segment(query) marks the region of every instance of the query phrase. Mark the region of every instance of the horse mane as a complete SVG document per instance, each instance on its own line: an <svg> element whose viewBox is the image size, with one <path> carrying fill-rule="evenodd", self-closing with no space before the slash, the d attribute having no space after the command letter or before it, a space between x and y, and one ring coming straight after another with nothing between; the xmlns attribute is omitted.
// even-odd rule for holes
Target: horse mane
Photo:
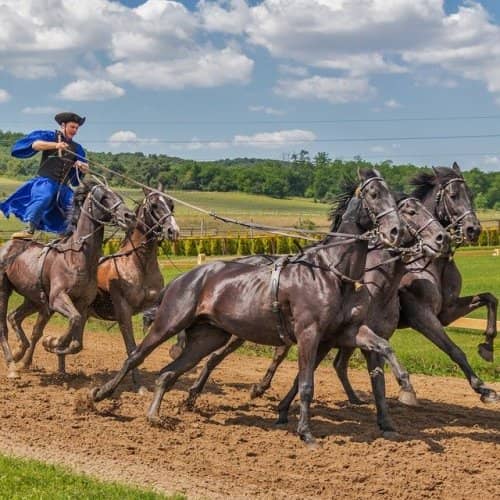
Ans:
<svg viewBox="0 0 500 500"><path fill-rule="evenodd" d="M69 217L68 228L75 228L78 223L82 208L86 198L88 194L98 183L95 181L86 181L78 186L74 191L72 208L71 208Z"/></svg>
<svg viewBox="0 0 500 500"><path fill-rule="evenodd" d="M359 184L359 179L357 179L352 176L345 176L341 179L340 188L341 193L334 198L332 205L330 209L328 219L333 221L330 227L330 232L336 231L342 222L342 217L346 210L350 200L351 200ZM364 172L366 179L379 176L380 174L372 169L364 169Z"/></svg>
<svg viewBox="0 0 500 500"><path fill-rule="evenodd" d="M445 167L435 167L435 171L431 173L423 171L418 174L412 179L410 180L410 184L414 186L414 189L411 195L419 200L423 200L437 185L445 183L455 178L460 178L461 176L451 168Z"/></svg>

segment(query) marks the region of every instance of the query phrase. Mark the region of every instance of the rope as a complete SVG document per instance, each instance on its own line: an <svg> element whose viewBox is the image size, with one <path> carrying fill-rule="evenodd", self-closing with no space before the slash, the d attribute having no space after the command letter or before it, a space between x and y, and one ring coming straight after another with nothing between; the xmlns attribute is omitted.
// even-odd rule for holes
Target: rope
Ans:
<svg viewBox="0 0 500 500"><path fill-rule="evenodd" d="M252 223L218 215L214 211L210 211L177 198L169 194L168 196L177 203L216 219L226 223L230 223L253 229L257 229L274 234L290 237L299 237L308 241L318 242L317 238L309 238L304 234L313 234L351 239L367 240L367 236L363 235L355 235L348 233L329 232L286 227L282 228L278 227ZM166 194L130 177L115 171L105 166L94 161L90 161L74 152L67 150L76 157L105 171L123 179L135 185L163 195Z"/></svg>

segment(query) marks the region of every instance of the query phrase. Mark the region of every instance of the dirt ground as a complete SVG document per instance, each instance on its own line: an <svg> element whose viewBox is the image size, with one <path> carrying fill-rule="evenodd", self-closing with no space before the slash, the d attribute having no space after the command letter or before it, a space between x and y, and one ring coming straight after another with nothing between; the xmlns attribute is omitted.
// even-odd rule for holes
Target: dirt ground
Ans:
<svg viewBox="0 0 500 500"><path fill-rule="evenodd" d="M484 406L462 378L412 376L421 404L418 408L405 408L396 401L397 389L391 375L387 377L391 413L401 436L393 441L381 438L376 426L373 404L357 407L350 407L330 367L322 367L317 371L315 402L313 409L313 432L318 437L319 449L309 450L294 434L297 412L295 403L289 425L284 428L274 427L275 408L296 372L296 363L288 362L282 366L269 393L261 399L250 401L248 395L250 386L263 375L269 359L233 355L215 371L205 394L200 397L196 413L180 409L188 384L194 380L195 373L188 374L166 397L162 409L164 428L150 427L144 416L152 396L133 393L127 379L116 400L99 403L96 410L82 410L81 401L91 386L108 379L122 363L124 357L121 339L115 335L87 333L84 352L68 361L68 377L55 375L56 359L40 347L35 355L36 370L22 375L19 381L7 381L3 359L0 363L0 453L33 458L63 465L101 478L142 485L166 492L183 492L190 498L360 498L388 496L395 498L500 498L500 405ZM142 371L146 384L152 386L156 372L169 358L164 346L147 360ZM364 398L370 398L368 375L361 371L351 371L353 384ZM499 391L500 384L492 384Z"/></svg>

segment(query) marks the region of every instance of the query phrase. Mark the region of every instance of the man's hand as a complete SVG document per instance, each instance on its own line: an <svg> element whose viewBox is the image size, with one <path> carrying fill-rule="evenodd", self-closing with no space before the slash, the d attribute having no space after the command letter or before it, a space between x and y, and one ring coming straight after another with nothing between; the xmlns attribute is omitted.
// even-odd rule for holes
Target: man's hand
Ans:
<svg viewBox="0 0 500 500"><path fill-rule="evenodd" d="M89 168L88 164L79 160L77 160L74 165L77 168L82 172L84 173L88 173L89 169Z"/></svg>
<svg viewBox="0 0 500 500"><path fill-rule="evenodd" d="M55 149L58 150L63 150L68 148L68 144L65 142L56 142L55 145Z"/></svg>

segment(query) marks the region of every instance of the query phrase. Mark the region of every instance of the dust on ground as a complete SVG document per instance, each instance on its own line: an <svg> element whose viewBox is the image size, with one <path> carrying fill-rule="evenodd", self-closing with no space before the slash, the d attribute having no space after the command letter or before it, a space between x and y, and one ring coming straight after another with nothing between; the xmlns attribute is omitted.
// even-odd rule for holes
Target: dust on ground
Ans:
<svg viewBox="0 0 500 500"><path fill-rule="evenodd" d="M106 333L86 333L84 352L67 360L68 376L56 375L57 360L40 346L35 355L35 370L22 373L19 381L7 381L4 363L0 361L0 453L39 459L101 478L140 485L165 492L183 492L190 498L368 498L387 496L401 498L500 498L500 409L498 405L484 406L462 378L411 376L421 404L416 408L404 407L397 402L397 387L391 375L387 376L390 411L401 437L396 440L383 439L377 429L373 402L360 408L349 405L331 368L321 366L316 374L312 426L320 446L317 450L307 449L294 433L297 422L297 405L293 404L290 422L286 427L275 427L275 408L296 374L296 362L286 362L280 368L270 391L261 399L249 400L249 389L265 372L270 359L232 355L214 373L193 413L182 408L187 389L196 376L196 372L185 375L165 398L162 408L163 426L159 428L148 425L145 415L152 396L134 393L128 378L114 399L94 405L86 401L89 388L110 378L124 361L124 348L119 336ZM141 371L145 384L152 388L156 374L169 360L167 347L163 346L150 356ZM366 372L351 370L351 379L361 396L370 400L370 384ZM491 384L499 391L500 384Z"/></svg>

